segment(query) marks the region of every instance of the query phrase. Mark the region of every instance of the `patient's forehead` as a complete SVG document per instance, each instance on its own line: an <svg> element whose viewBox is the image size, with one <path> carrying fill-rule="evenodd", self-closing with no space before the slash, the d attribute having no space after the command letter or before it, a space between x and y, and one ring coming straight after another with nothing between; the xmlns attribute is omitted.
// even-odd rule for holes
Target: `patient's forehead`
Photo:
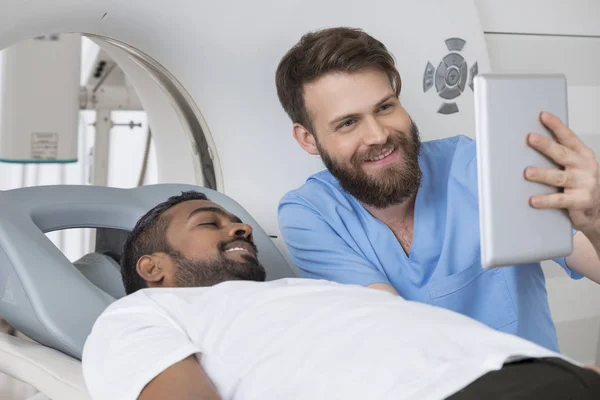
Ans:
<svg viewBox="0 0 600 400"><path fill-rule="evenodd" d="M226 210L217 204L209 200L188 200L171 207L164 215L171 219L171 223L175 223L179 224L184 223L189 219L190 215L194 214L201 210L208 213L215 213L218 209L223 213L229 214Z"/></svg>

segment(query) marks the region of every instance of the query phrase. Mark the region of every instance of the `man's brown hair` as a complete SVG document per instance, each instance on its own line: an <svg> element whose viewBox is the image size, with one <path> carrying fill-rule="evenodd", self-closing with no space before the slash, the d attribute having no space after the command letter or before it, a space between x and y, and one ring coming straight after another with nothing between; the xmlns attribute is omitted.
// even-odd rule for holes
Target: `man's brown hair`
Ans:
<svg viewBox="0 0 600 400"><path fill-rule="evenodd" d="M360 29L343 27L335 27L316 31L305 34L296 45L287 52L279 63L276 73L276 84L278 96L282 106L293 122L301 124L313 134L312 120L305 106L303 86L327 74L337 72L352 73L368 68L378 68L386 74L397 96L400 94L401 80L392 55L382 43Z"/></svg>

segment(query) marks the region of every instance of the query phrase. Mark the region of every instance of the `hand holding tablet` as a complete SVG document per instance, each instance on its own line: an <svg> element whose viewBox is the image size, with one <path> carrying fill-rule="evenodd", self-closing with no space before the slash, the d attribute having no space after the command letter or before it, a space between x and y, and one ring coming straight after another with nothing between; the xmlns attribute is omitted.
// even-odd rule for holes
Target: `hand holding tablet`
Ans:
<svg viewBox="0 0 600 400"><path fill-rule="evenodd" d="M567 126L568 122L566 78L562 75L526 75L482 74L474 78L482 264L486 268L507 265L521 264L566 256L572 252L572 227L584 226L597 216L594 207L598 200L598 167L593 152L584 145Z"/></svg>

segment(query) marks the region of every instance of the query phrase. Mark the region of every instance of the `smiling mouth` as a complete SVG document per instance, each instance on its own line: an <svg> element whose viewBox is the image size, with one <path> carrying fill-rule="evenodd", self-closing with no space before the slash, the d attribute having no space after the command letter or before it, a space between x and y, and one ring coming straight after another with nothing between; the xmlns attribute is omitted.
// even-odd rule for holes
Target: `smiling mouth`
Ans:
<svg viewBox="0 0 600 400"><path fill-rule="evenodd" d="M237 251L249 252L248 250L240 247L236 247L229 249L224 252L227 253Z"/></svg>
<svg viewBox="0 0 600 400"><path fill-rule="evenodd" d="M395 148L393 147L382 152L377 155L370 158L365 161L368 162L374 162L379 161L387 157L392 154L395 150Z"/></svg>
<svg viewBox="0 0 600 400"><path fill-rule="evenodd" d="M224 251L224 253L240 252L247 253L255 257L256 253L256 252L253 246L249 243L242 241L236 241L238 242L231 243Z"/></svg>

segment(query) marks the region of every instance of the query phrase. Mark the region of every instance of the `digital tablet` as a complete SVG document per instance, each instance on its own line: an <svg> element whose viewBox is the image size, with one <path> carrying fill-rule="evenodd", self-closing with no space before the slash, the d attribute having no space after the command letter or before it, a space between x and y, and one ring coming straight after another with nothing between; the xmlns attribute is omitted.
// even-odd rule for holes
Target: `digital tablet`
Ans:
<svg viewBox="0 0 600 400"><path fill-rule="evenodd" d="M481 238L481 264L485 268L531 263L566 256L572 252L572 226L565 210L555 209L535 209L528 203L532 195L555 193L561 190L544 184L527 181L524 176L525 169L530 166L542 168L562 168L527 144L527 136L530 131L555 139L553 134L540 122L540 112L547 111L554 113L568 126L567 84L565 75L511 74L479 74L474 79L476 141L477 153L480 232Z"/></svg>

